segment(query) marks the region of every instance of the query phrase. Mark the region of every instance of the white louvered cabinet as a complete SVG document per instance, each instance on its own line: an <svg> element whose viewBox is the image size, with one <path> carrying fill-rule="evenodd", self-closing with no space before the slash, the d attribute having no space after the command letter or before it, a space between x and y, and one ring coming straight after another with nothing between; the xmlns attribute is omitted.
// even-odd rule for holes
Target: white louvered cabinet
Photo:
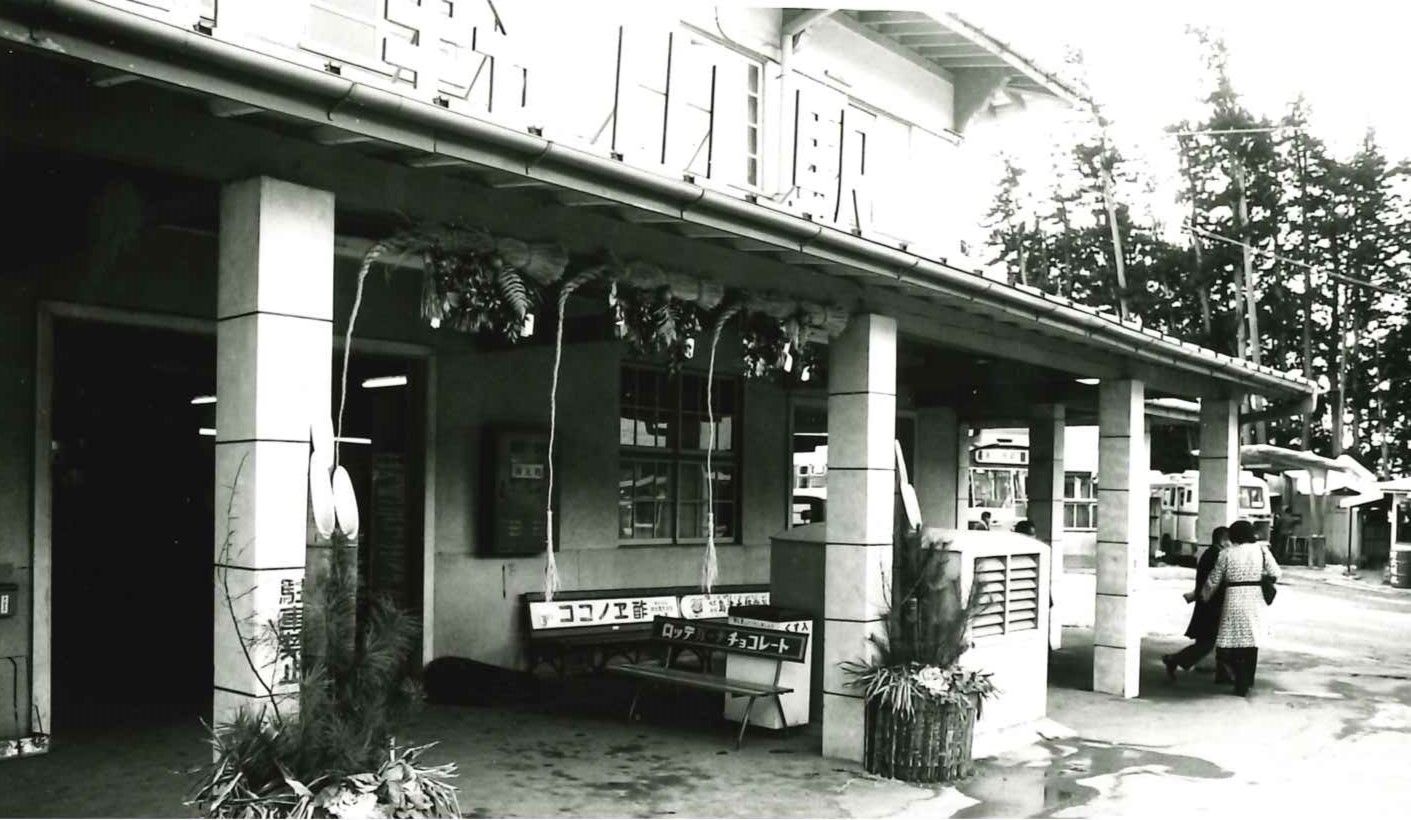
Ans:
<svg viewBox="0 0 1411 820"><path fill-rule="evenodd" d="M986 703L976 733L977 750L983 748L985 738L1045 718L1046 712L1049 607L1049 546L1033 538L1009 531L952 531L950 549L960 553L962 594L968 596L974 587L979 595L970 629L973 647L960 658L963 666L992 673L999 695Z"/></svg>

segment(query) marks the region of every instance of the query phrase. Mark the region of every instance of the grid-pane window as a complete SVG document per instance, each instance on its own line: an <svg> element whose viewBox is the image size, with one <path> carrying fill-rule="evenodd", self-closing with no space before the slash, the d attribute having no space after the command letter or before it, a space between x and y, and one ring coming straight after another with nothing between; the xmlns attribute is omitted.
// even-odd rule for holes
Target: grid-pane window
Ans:
<svg viewBox="0 0 1411 820"><path fill-rule="evenodd" d="M1096 518L1097 505L1095 480L1092 472L1066 472L1064 484L1064 528L1071 530L1095 530L1097 525Z"/></svg>
<svg viewBox="0 0 1411 820"><path fill-rule="evenodd" d="M665 371L641 367L623 367L621 374L620 413L619 538L622 542L663 543L702 541L707 537L708 482L713 482L715 537L732 542L739 532L739 470L736 458L739 417L739 385L736 379L717 377L714 381L714 416L715 446L709 479L706 474L705 454L711 443L711 421L706 408L706 375L695 373L670 374Z"/></svg>

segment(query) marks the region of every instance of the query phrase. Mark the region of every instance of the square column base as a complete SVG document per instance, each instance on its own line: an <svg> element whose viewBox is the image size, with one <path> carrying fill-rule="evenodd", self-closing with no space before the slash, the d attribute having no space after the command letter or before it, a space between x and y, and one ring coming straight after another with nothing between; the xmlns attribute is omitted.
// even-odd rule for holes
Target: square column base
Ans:
<svg viewBox="0 0 1411 820"><path fill-rule="evenodd" d="M858 763L863 762L865 739L865 702L862 698L825 692L823 696L823 756Z"/></svg>

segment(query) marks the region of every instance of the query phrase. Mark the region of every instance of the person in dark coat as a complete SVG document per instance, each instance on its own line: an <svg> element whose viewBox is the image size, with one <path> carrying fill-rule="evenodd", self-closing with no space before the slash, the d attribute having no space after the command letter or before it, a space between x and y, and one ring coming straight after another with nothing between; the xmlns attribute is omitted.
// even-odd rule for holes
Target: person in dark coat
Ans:
<svg viewBox="0 0 1411 820"><path fill-rule="evenodd" d="M1231 544L1228 527L1216 527L1212 534L1211 545L1204 551L1197 564L1194 590L1183 594L1187 602L1194 602L1194 610L1184 635L1194 640L1192 644L1179 652L1161 657L1169 680L1175 681L1177 667L1187 671L1212 652L1216 644L1223 602L1221 594L1208 602L1201 597L1201 590L1217 562L1220 552ZM1226 671L1217 659L1216 683L1228 682Z"/></svg>

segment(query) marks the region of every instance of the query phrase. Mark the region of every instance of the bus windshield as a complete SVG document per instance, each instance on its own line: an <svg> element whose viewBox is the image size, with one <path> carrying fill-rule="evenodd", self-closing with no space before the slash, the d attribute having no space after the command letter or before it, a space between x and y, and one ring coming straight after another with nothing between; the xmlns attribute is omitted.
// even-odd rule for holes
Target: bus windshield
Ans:
<svg viewBox="0 0 1411 820"><path fill-rule="evenodd" d="M1255 486L1241 486L1239 489L1239 506L1242 508L1258 508L1263 506L1264 500L1264 493L1263 488Z"/></svg>
<svg viewBox="0 0 1411 820"><path fill-rule="evenodd" d="M971 505L977 508L1003 508L1011 506L1015 501L1015 490L1014 471L997 469L971 469Z"/></svg>

